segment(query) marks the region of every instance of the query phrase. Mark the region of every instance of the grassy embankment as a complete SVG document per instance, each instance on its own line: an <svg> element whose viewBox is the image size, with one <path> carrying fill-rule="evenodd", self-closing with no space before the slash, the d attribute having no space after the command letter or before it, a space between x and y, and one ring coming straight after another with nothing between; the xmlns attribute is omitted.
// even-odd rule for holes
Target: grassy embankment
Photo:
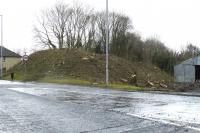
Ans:
<svg viewBox="0 0 200 133"><path fill-rule="evenodd" d="M33 81L49 83L69 84L78 85L92 86L101 87L106 87L115 89L126 90L130 91L131 90L164 90L161 88L151 88L145 89L145 84L147 80L147 75L149 75L150 80L157 82L163 80L168 83L171 79L170 76L156 67L150 64L145 64L141 62L131 62L115 56L110 56L109 60L110 64L109 63L110 77L110 85L108 86L104 85L105 69L105 59L104 55L100 55L91 53L81 50L74 50L64 49L62 50L47 50L36 52L31 55L27 64L27 71L25 75L24 70L24 64L19 64L14 67L12 71L15 71L15 80L26 81ZM121 79L128 79L135 71L137 74L137 80L140 87L130 85L121 82ZM10 79L9 73L4 79Z"/></svg>

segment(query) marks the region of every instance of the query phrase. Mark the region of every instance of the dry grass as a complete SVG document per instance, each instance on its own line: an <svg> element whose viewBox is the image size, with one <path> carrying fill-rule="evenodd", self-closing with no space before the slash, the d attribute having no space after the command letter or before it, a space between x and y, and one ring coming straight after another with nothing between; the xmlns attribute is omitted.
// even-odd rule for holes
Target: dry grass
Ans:
<svg viewBox="0 0 200 133"><path fill-rule="evenodd" d="M73 83L75 79L76 81L74 84L80 84L77 81L87 81L83 83L85 84L94 83L103 84L105 79L105 56L97 54L90 53L82 50L72 49L65 49L61 50L46 50L37 52L31 55L27 64L27 72L28 73L24 74L24 65L20 64L14 67L16 74L16 79L20 80L35 81L40 81L51 80L50 82L62 83L62 82L66 83ZM113 84L121 84L121 79L126 79L135 72L137 73L137 78L139 83L145 83L147 80L147 75L150 75L150 80L155 81L159 81L163 80L167 82L171 81L171 77L167 74L154 66L150 64L145 64L141 62L131 62L121 58L113 56L109 57L110 82ZM63 81L62 79L74 79L71 81L69 80L66 82L66 80ZM51 77L51 79L47 79L47 77ZM9 78L9 76L6 77Z"/></svg>

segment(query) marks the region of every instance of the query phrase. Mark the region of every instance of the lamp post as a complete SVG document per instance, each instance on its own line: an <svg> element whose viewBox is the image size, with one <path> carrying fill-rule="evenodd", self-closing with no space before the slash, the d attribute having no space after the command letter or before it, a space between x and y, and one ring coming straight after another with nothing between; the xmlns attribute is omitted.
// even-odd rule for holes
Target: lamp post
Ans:
<svg viewBox="0 0 200 133"><path fill-rule="evenodd" d="M108 48L109 40L109 34L108 36L109 31L107 30L109 30L108 19L109 16L108 11L108 0L106 0L106 26L105 24L106 28L105 27L106 31L106 84L108 87L109 81L109 71L108 67L109 63L109 56L108 58L109 54L108 50L109 46Z"/></svg>
<svg viewBox="0 0 200 133"><path fill-rule="evenodd" d="M1 68L1 74L0 72L1 76L0 74L1 77L0 78L4 77L3 76L3 15L0 15L1 19L1 56L0 54L1 58L1 63L0 68L1 66L0 70Z"/></svg>

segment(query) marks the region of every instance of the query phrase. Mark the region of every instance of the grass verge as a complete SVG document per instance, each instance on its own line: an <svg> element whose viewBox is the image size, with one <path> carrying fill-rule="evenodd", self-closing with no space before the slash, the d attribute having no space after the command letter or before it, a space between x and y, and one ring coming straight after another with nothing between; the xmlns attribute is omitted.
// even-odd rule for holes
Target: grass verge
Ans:
<svg viewBox="0 0 200 133"><path fill-rule="evenodd" d="M61 78L58 79L54 78L50 78L44 77L46 78L43 78L39 80L38 81L38 82L45 83L49 83L64 84L79 85L86 86L90 86L91 84L91 82L83 80L68 78L59 79Z"/></svg>
<svg viewBox="0 0 200 133"><path fill-rule="evenodd" d="M102 83L100 83L96 84L89 81L79 79L69 78L63 77L65 78L57 78L49 77L45 77L43 78L38 80L35 82L43 83L47 83L64 84L76 85L83 86L95 87L104 88L117 90L128 91L170 91L166 89L150 88L146 88L134 86L126 84L112 83L107 86L106 84ZM24 78L24 76L20 74L16 74L15 76L15 80L20 81L27 81ZM4 77L4 80L10 80L10 76L8 75Z"/></svg>
<svg viewBox="0 0 200 133"><path fill-rule="evenodd" d="M143 88L129 85L123 84L109 84L107 87L107 85L103 83L97 84L95 84L91 82L84 80L77 79L67 78L60 79L50 78L44 77L46 78L44 78L40 80L39 81L39 82L46 83L50 83L65 84L78 85L82 86L97 87L103 88L114 89L118 90L131 91L140 91L144 90Z"/></svg>

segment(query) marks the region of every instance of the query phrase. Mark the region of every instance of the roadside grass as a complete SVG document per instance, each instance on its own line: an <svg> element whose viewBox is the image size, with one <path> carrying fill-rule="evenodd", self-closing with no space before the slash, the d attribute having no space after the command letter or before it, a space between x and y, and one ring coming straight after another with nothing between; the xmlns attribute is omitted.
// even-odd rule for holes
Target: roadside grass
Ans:
<svg viewBox="0 0 200 133"><path fill-rule="evenodd" d="M47 83L64 84L77 85L81 86L96 87L110 89L120 90L127 91L146 91L144 90L148 91L145 88L133 86L126 84L114 84L112 83L107 86L106 84L102 83L98 83L96 84L89 81L79 79L69 78L63 77L65 78L55 78L49 77L45 77L43 78L38 80L35 82L43 83ZM26 81L23 74L17 73L15 75L15 80L18 81L22 81L22 82ZM10 75L5 75L3 79L6 80L11 80L10 77Z"/></svg>
<svg viewBox="0 0 200 133"><path fill-rule="evenodd" d="M159 91L168 92L172 90L165 88L156 88L146 87L142 87L134 86L126 84L109 84L108 86L105 84L102 84L98 85L95 87L106 88L118 90L127 91Z"/></svg>
<svg viewBox="0 0 200 133"><path fill-rule="evenodd" d="M58 78L60 79L46 77L44 78L43 78L39 80L38 81L38 82L45 83L49 83L64 84L79 85L86 86L90 86L91 84L91 82L84 80L77 79L67 78L62 78L64 79Z"/></svg>
<svg viewBox="0 0 200 133"><path fill-rule="evenodd" d="M15 78L13 78L17 81L25 82L28 81L35 81L41 83L47 83L64 84L77 85L81 86L96 87L110 89L126 91L163 91L167 92L171 90L167 89L159 88L156 88L140 87L127 84L117 83L111 83L108 85L102 82L98 83L95 83L90 81L79 79L78 79L71 77L66 77L60 78L62 77L57 78L53 76L52 77L48 76L42 77L44 78L38 78L36 81L35 78L31 80L32 77L27 78L27 77L24 73L18 72L16 73L15 74ZM11 80L10 75L8 74L6 75L5 75L3 79L6 80ZM27 80L28 79L30 80Z"/></svg>
<svg viewBox="0 0 200 133"><path fill-rule="evenodd" d="M77 85L83 86L96 87L103 88L114 89L118 90L131 91L140 91L145 90L141 87L138 87L125 84L112 84L112 83L107 86L106 84L102 83L94 83L84 80L79 79L67 78L60 79L60 78L58 79L46 77L42 79L37 82L48 83L64 84Z"/></svg>
<svg viewBox="0 0 200 133"><path fill-rule="evenodd" d="M20 73L15 73L14 78L14 80L20 81L24 81L24 75ZM11 80L10 74L5 74L3 78L5 80Z"/></svg>
<svg viewBox="0 0 200 133"><path fill-rule="evenodd" d="M112 84L112 83L108 85L104 84L100 84L95 86L97 87L104 88L116 89L117 90L132 91L141 91L144 89L142 87L138 87L125 84Z"/></svg>

